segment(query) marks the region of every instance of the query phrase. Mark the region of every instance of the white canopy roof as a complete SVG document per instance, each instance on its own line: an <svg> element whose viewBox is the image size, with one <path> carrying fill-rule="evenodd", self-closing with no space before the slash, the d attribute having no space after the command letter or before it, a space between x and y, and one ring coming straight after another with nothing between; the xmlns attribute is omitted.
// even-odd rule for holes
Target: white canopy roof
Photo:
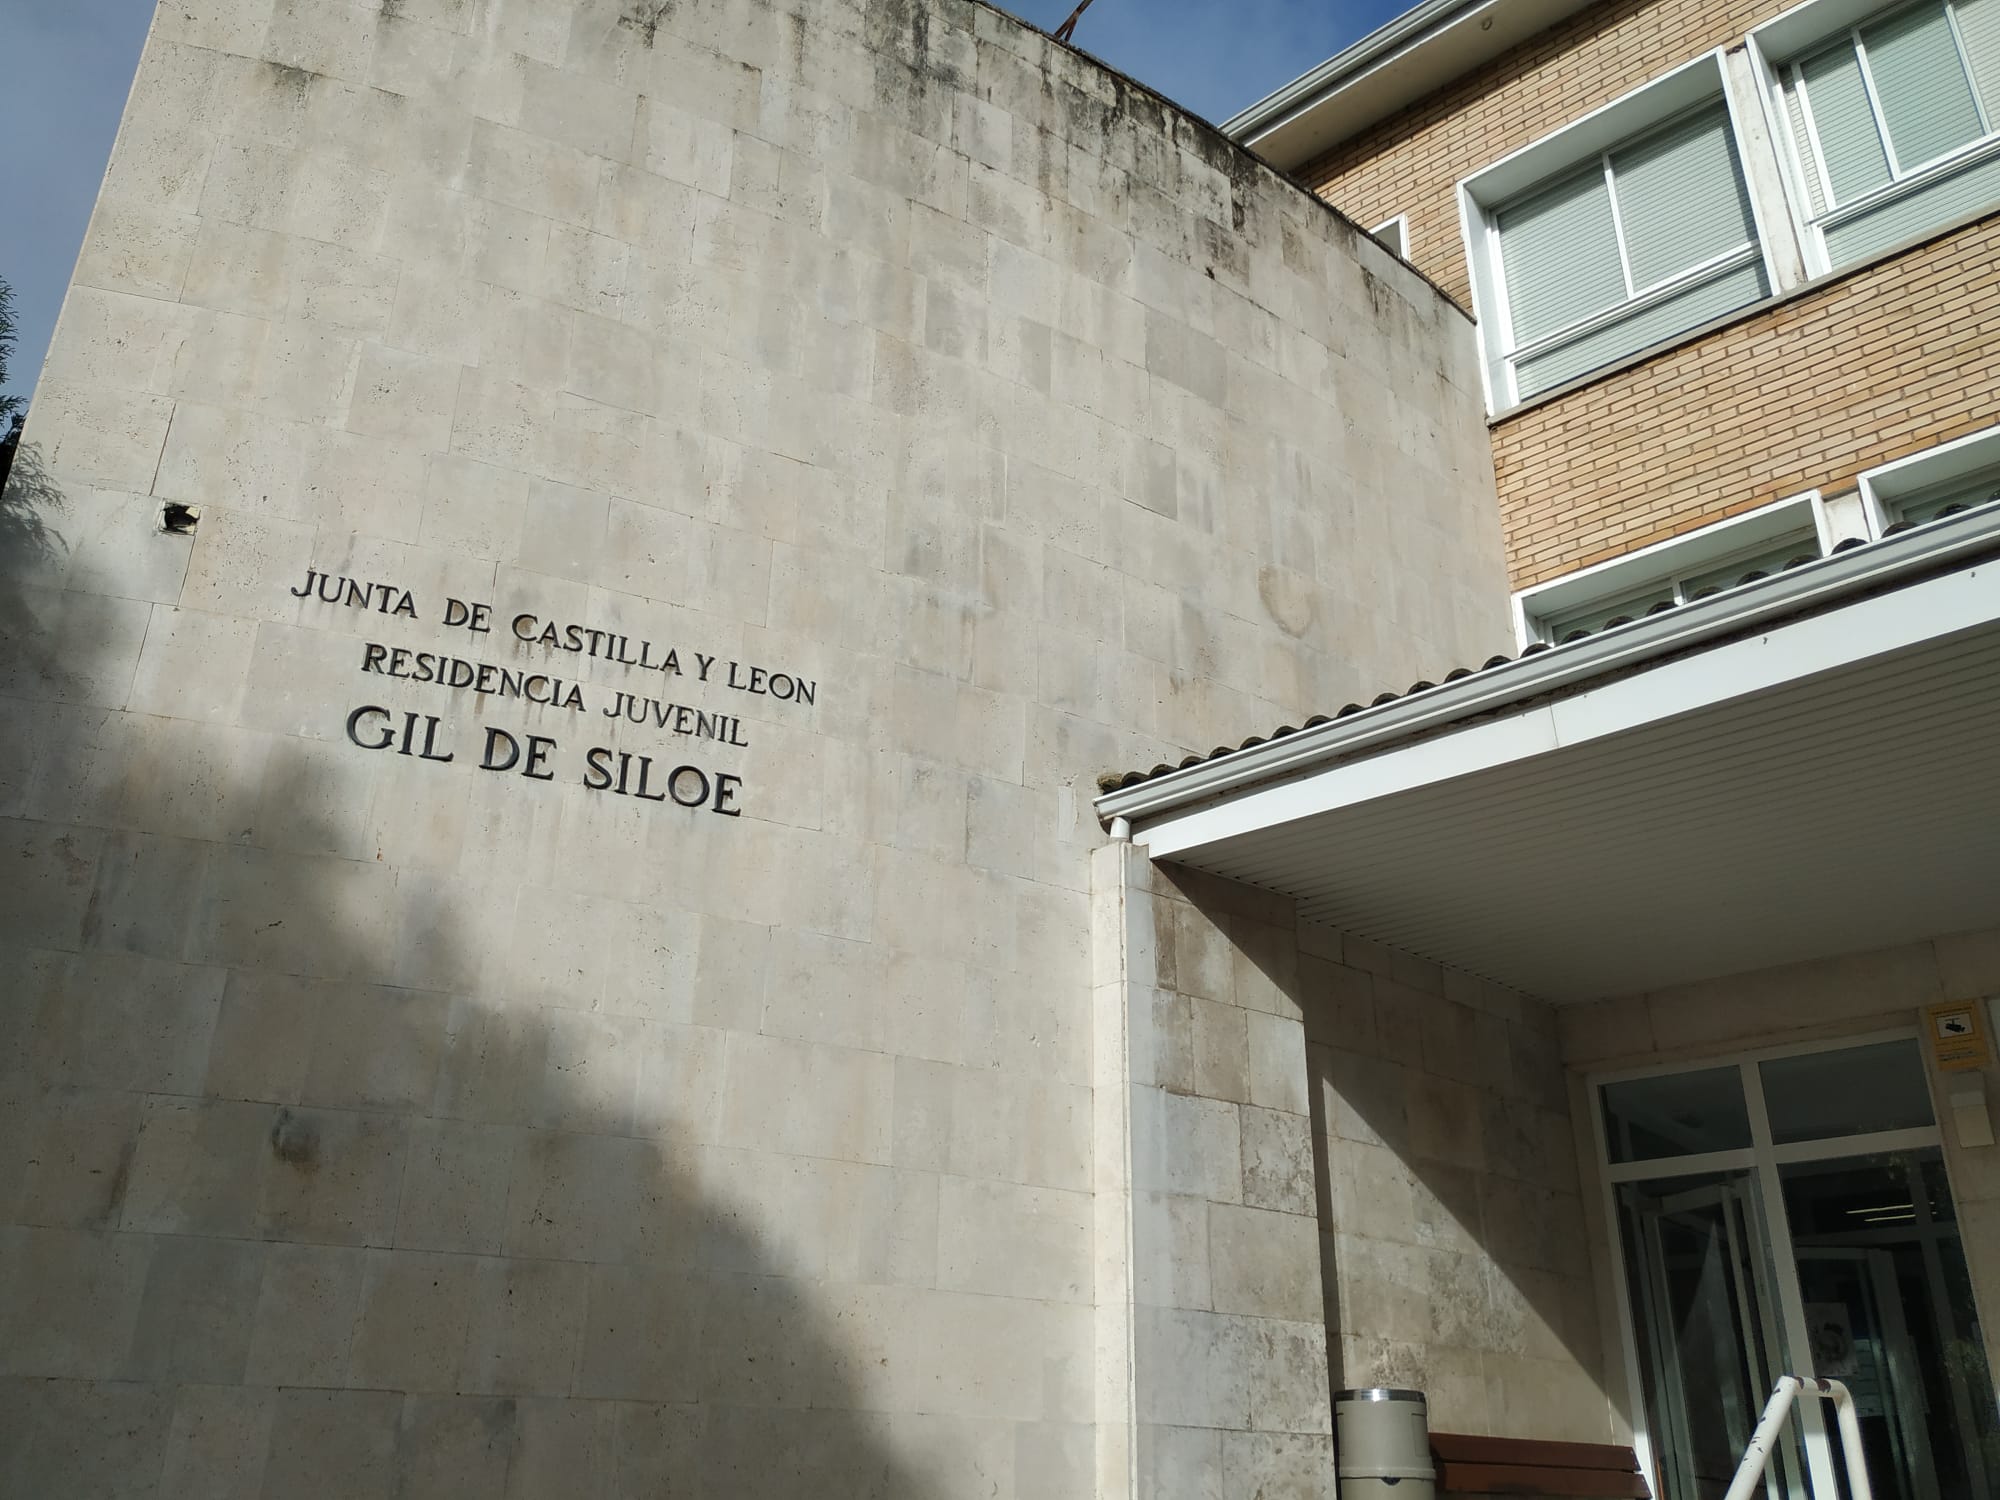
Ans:
<svg viewBox="0 0 2000 1500"><path fill-rule="evenodd" d="M1991 925L2000 911L2000 507L1990 505L1585 640L1107 793L1097 808L1159 857L1295 896L1305 916L1566 1003Z"/></svg>
<svg viewBox="0 0 2000 1500"><path fill-rule="evenodd" d="M1221 124L1222 133L1251 148L1282 170L1293 171L1388 115L1465 74L1509 48L1583 8L1590 0L1421 0L1416 6Z"/></svg>

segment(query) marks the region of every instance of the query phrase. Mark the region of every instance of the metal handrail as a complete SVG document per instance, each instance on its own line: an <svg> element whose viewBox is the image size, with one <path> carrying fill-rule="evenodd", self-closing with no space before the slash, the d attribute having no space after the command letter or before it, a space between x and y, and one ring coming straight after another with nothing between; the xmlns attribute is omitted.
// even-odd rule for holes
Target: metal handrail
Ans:
<svg viewBox="0 0 2000 1500"><path fill-rule="evenodd" d="M1788 1374L1778 1379L1724 1500L1749 1500L1766 1468L1791 1407L1801 1392L1831 1401L1834 1405L1852 1500L1872 1500L1856 1408L1850 1390L1839 1380L1802 1377Z"/></svg>

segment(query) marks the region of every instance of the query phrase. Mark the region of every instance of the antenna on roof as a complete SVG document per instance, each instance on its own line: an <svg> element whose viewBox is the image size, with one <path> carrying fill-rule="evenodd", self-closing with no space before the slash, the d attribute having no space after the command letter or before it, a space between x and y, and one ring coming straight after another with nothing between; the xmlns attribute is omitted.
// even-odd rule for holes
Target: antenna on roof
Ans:
<svg viewBox="0 0 2000 1500"><path fill-rule="evenodd" d="M1082 0L1053 34L1055 39L1061 42L1070 43L1079 18L1092 2L1092 0Z"/></svg>

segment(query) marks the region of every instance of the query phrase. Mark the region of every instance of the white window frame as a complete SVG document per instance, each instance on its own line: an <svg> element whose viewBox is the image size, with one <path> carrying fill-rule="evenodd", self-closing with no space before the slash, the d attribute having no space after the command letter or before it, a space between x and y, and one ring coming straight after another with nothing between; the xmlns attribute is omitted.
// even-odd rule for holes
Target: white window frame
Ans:
<svg viewBox="0 0 2000 1500"><path fill-rule="evenodd" d="M1522 648L1537 642L1553 643L1540 624L1547 616L1579 609L1686 574L1708 570L1736 556L1748 556L1767 549L1785 535L1810 526L1821 556L1828 554L1837 540L1819 489L1784 498L1603 562L1516 592L1512 600L1516 638Z"/></svg>
<svg viewBox="0 0 2000 1500"><path fill-rule="evenodd" d="M1896 1027L1861 1034L1758 1047L1705 1057L1688 1057L1590 1074L1583 1080L1607 1241L1603 1246L1615 1303L1635 1452L1655 1496L1662 1493L1654 1435L1649 1431L1616 1188L1626 1182L1726 1170L1755 1172L1762 1197L1783 1204L1776 1170L1781 1163L1866 1154L1872 1150L1943 1148L1942 1105L1935 1081L1926 1068L1933 1119L1932 1126L1824 1139L1784 1146L1771 1143L1758 1066L1762 1061L1908 1040L1921 1050L1923 1042L1916 1028ZM1752 1146L1711 1153L1611 1164L1601 1091L1609 1083L1727 1067L1741 1070L1752 1131ZM1813 1493L1830 1495L1841 1493L1834 1476L1830 1445L1819 1403L1807 1402L1799 1410ZM1780 1272L1776 1313L1799 1373L1810 1375L1811 1354L1802 1301L1795 1294L1796 1283ZM1781 1212L1766 1215L1773 1260L1787 1263L1795 1259L1788 1224ZM1960 1195L1946 1153L1946 1171L1956 1208Z"/></svg>
<svg viewBox="0 0 2000 1500"><path fill-rule="evenodd" d="M2000 424L1864 472L1858 481L1872 535L1880 538L1898 519L1899 503L1960 479L1970 479L1989 469L2000 487Z"/></svg>
<svg viewBox="0 0 2000 1500"><path fill-rule="evenodd" d="M1572 341L1738 265L1761 264L1768 288L1781 285L1773 259L1771 211L1756 187L1741 99L1730 85L1723 48L1705 53L1460 180L1456 186L1476 318L1482 342L1482 375L1490 413L1521 404L1513 368L1518 360ZM1511 346L1511 317L1502 270L1497 212L1539 186L1607 154L1697 108L1709 107L1719 98L1725 103L1756 231L1756 243L1644 289L1627 288L1635 294L1615 308L1524 346Z"/></svg>
<svg viewBox="0 0 2000 1500"><path fill-rule="evenodd" d="M1768 129L1777 141L1786 195L1805 250L1808 275L1827 275L1837 269L1826 242L1827 231L2000 155L2000 119L1993 118L1973 81L1973 98L1986 134L1933 160L1904 169L1897 161L1859 36L1861 27L1907 7L1903 0L1806 0L1747 33L1747 49L1757 75ZM1827 208L1815 217L1807 177L1785 103L1784 82L1787 70L1844 37L1854 44L1891 177L1888 182L1849 202L1837 205L1812 116L1809 90L1802 92L1802 110L1815 155L1814 173ZM1954 9L1946 9L1962 57L1965 50ZM1948 217L1934 227L1944 228L1957 220Z"/></svg>
<svg viewBox="0 0 2000 1500"><path fill-rule="evenodd" d="M1409 247L1408 216L1405 212L1388 219L1368 230L1368 234L1400 258L1407 261ZM1395 230L1395 241L1393 245L1383 240L1384 231Z"/></svg>

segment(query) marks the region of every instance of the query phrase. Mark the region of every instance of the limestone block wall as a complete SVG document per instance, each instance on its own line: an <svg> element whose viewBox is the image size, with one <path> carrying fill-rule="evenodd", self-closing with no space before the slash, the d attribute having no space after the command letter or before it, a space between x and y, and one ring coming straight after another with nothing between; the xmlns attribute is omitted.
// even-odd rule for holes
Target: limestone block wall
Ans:
<svg viewBox="0 0 2000 1500"><path fill-rule="evenodd" d="M1100 1458L1132 1469L1141 1493L1174 1493L1164 1475L1201 1493L1326 1496L1336 1493L1329 1396L1342 1387L1389 1385L1424 1390L1435 1430L1538 1439L1609 1442L1624 1432L1604 1383L1593 1242L1587 1238L1570 1105L1551 1006L1297 918L1290 900L1149 860L1141 846L1099 849L1093 885L1098 1263L1130 1266L1129 1278L1100 1287L1098 1344L1127 1362L1099 1367L1129 1394L1125 1443L1108 1420L1100 1431Z"/></svg>
<svg viewBox="0 0 2000 1500"><path fill-rule="evenodd" d="M1310 1069L1326 1315L1339 1385L1422 1388L1434 1430L1586 1442L1625 1441L1606 1391L1594 1271L1610 1242L1589 1237L1554 1008L1530 997L1326 928L1302 924L1298 965Z"/></svg>
<svg viewBox="0 0 2000 1500"><path fill-rule="evenodd" d="M1097 1486L1099 1291L1120 1273L1096 1258L1088 869L1094 775L1199 749L1488 654L1507 634L1499 540L1470 332L1459 313L1334 214L1163 104L993 10L893 0L178 0L159 11L0 515L0 1229L0 1491L10 1495L670 1495L1075 1496Z"/></svg>
<svg viewBox="0 0 2000 1500"><path fill-rule="evenodd" d="M1122 1429L1107 1412L1100 1430L1100 1459L1109 1480L1128 1470L1136 1494L1335 1496L1327 1326L1322 1318L1308 1077L1292 902L1269 893L1152 863L1141 848L1120 842L1098 850L1093 872L1097 1229L1100 1262L1127 1268L1099 1290L1099 1345L1124 1358L1122 1371L1110 1360L1099 1377L1127 1392Z"/></svg>

